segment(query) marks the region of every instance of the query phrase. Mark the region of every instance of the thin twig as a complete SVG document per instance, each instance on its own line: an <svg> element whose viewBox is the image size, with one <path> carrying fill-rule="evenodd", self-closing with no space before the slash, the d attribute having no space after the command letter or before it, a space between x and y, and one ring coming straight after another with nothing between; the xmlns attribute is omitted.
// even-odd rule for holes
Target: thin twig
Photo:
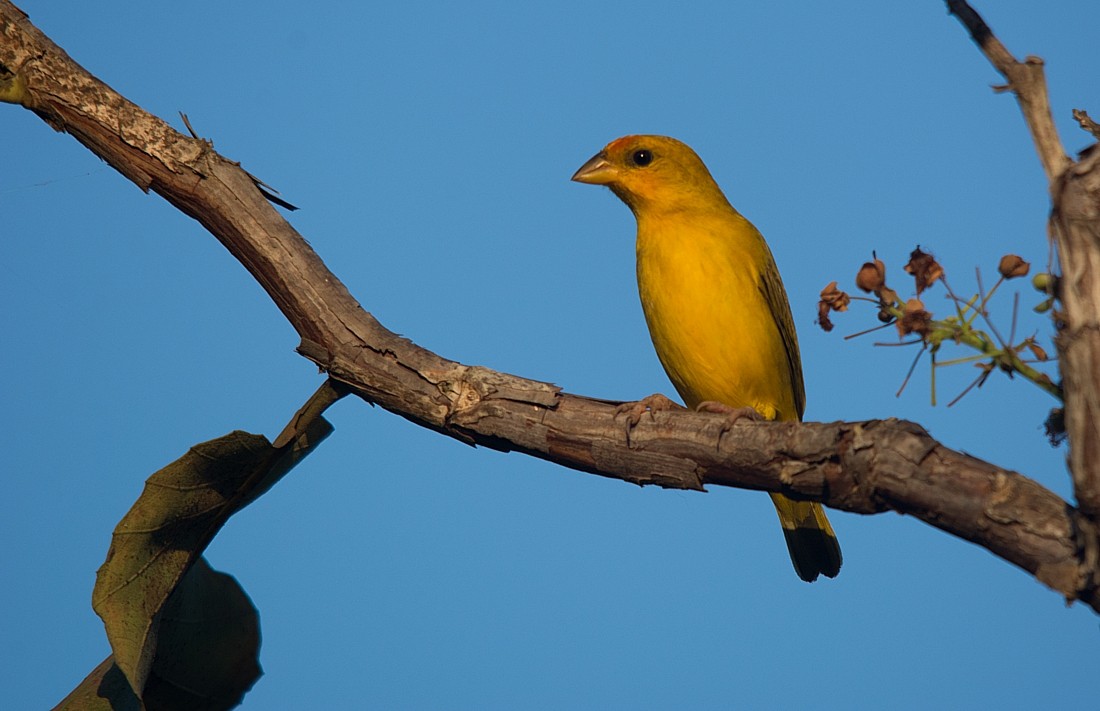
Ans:
<svg viewBox="0 0 1100 711"><path fill-rule="evenodd" d="M991 289L988 294L983 294L983 289L980 268L975 268L979 292L981 296L978 312L987 324L1000 345L1001 349L1007 349L1008 347L1005 341L990 318L986 307L995 292L1004 281L1003 276L998 280Z"/></svg>
<svg viewBox="0 0 1100 711"><path fill-rule="evenodd" d="M914 345L922 343L924 339L918 338L913 340L896 342L891 343L885 342L876 342L872 344L876 347L900 347Z"/></svg>
<svg viewBox="0 0 1100 711"><path fill-rule="evenodd" d="M188 115L180 111L179 114L185 126L192 137L199 140L202 140L198 134L195 131L190 123Z"/></svg>
<svg viewBox="0 0 1100 711"><path fill-rule="evenodd" d="M1024 116L1048 181L1052 184L1072 163L1063 148L1054 123L1041 59L1030 55L1023 63L1019 62L993 34L990 28L976 11L964 0L947 0L946 4L950 13L956 16L967 29L971 37L994 67L1008 82L1007 88L1013 92Z"/></svg>
<svg viewBox="0 0 1100 711"><path fill-rule="evenodd" d="M904 380L896 394L896 397L900 397L912 375L919 360L928 347L925 344L916 355Z"/></svg>
<svg viewBox="0 0 1100 711"><path fill-rule="evenodd" d="M989 356L986 354L978 354L952 359L948 361L938 361L937 365L942 368L950 367L956 365L964 364L987 359Z"/></svg>
<svg viewBox="0 0 1100 711"><path fill-rule="evenodd" d="M945 275L940 278L940 280L943 284L946 291L954 303L960 322L964 321L964 309L959 305L963 301L954 294L948 283ZM968 310L973 302L973 300L966 302Z"/></svg>
<svg viewBox="0 0 1100 711"><path fill-rule="evenodd" d="M938 348L933 348L930 357L931 361L930 376L930 399L932 408L936 406L936 373L938 364L936 356Z"/></svg>
<svg viewBox="0 0 1100 711"><path fill-rule="evenodd" d="M1019 305L1019 293L1018 291L1014 293L1014 300L1010 330L1009 345L1015 342L1015 335L1017 324Z"/></svg>
<svg viewBox="0 0 1100 711"><path fill-rule="evenodd" d="M1073 109L1072 114L1075 120L1077 120L1081 128L1089 133L1095 138L1100 140L1100 125L1091 118L1086 111L1079 109Z"/></svg>
<svg viewBox="0 0 1100 711"><path fill-rule="evenodd" d="M981 386L992 371L992 369L985 370L958 395L958 396L948 403L947 407L951 407L961 400L966 394L976 386Z"/></svg>
<svg viewBox="0 0 1100 711"><path fill-rule="evenodd" d="M863 331L857 332L844 337L844 340L848 340L868 334L888 327L893 325L893 321L890 321ZM898 344L883 344L886 345L900 345Z"/></svg>

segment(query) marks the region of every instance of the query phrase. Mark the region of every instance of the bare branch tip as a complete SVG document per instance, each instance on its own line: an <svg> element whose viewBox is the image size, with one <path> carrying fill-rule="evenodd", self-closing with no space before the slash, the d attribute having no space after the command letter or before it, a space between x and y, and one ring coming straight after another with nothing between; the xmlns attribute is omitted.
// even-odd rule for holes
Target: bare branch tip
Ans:
<svg viewBox="0 0 1100 711"><path fill-rule="evenodd" d="M186 113L179 111L179 114L186 128L190 134L194 139L201 140L200 138L193 128Z"/></svg>
<svg viewBox="0 0 1100 711"><path fill-rule="evenodd" d="M1077 121L1080 127L1098 140L1100 140L1100 124L1093 120L1085 110L1081 109L1072 109L1072 117Z"/></svg>

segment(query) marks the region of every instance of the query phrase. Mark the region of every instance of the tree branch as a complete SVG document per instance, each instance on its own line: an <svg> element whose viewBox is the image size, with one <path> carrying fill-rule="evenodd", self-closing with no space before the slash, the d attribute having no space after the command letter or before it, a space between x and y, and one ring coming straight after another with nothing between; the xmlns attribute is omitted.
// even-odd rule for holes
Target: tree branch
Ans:
<svg viewBox="0 0 1100 711"><path fill-rule="evenodd" d="M364 398L416 423L468 443L532 455L575 469L640 484L700 490L707 484L783 492L796 498L817 500L833 507L866 515L891 510L912 515L947 532L980 545L1029 572L1070 600L1081 599L1100 612L1095 562L1081 557L1078 513L1057 496L1030 479L942 446L917 425L893 420L856 423L742 423L724 433L722 416L683 411L653 413L628 433L613 403L564 393L555 386L445 359L383 328L348 292L307 244L266 201L247 172L216 153L209 143L183 136L89 75L36 29L6 0L0 0L0 65L26 85L19 101L57 129L69 133L145 190L154 191L205 226L258 280L302 337L298 351Z"/></svg>
<svg viewBox="0 0 1100 711"><path fill-rule="evenodd" d="M1044 74L1042 58L1029 55L1023 63L1017 61L991 30L978 13L964 0L947 0L948 11L958 18L995 69L1003 75L1008 82L1006 87L997 87L998 91L1011 90L1016 97L1030 132L1048 181L1052 182L1072 163L1066 155L1053 120Z"/></svg>
<svg viewBox="0 0 1100 711"><path fill-rule="evenodd" d="M1030 57L1020 64L992 33L985 21L963 0L947 0L949 11L958 17L990 62L1006 79L1021 108L1049 182L1052 201L1050 232L1055 242L1062 274L1056 295L1064 308L1053 313L1057 334L1056 340L1065 396L1065 421L1070 447L1068 461L1079 509L1084 516L1079 533L1087 558L1100 557L1097 531L1100 527L1100 153L1095 144L1076 163L1067 157L1054 127L1041 58ZM1074 116L1091 135L1094 125L1083 111L1074 111Z"/></svg>

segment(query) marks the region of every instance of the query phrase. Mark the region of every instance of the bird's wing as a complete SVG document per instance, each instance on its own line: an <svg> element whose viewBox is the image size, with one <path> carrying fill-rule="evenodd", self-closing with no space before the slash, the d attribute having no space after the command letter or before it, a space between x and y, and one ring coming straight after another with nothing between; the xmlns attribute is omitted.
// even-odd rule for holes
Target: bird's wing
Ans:
<svg viewBox="0 0 1100 711"><path fill-rule="evenodd" d="M801 420L805 407L805 390L797 337L790 306L774 259L769 258L762 277L761 288L783 343L792 386L798 419Z"/></svg>

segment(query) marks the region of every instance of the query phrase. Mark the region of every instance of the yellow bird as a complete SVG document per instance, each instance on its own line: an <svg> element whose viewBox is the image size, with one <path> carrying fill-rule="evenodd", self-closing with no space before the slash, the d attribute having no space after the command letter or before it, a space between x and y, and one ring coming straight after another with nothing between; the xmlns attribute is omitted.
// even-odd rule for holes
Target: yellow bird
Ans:
<svg viewBox="0 0 1100 711"><path fill-rule="evenodd" d="M788 301L775 261L760 232L730 204L700 158L688 145L667 136L625 136L612 142L575 172L573 181L607 186L633 211L637 224L637 277L642 306L654 346L665 371L689 407L784 421L800 421L806 402L796 333ZM820 575L835 577L843 563L839 543L820 503L799 502L773 492L772 499L777 510L794 567L800 578L811 583ZM652 407L656 401L641 401Z"/></svg>

